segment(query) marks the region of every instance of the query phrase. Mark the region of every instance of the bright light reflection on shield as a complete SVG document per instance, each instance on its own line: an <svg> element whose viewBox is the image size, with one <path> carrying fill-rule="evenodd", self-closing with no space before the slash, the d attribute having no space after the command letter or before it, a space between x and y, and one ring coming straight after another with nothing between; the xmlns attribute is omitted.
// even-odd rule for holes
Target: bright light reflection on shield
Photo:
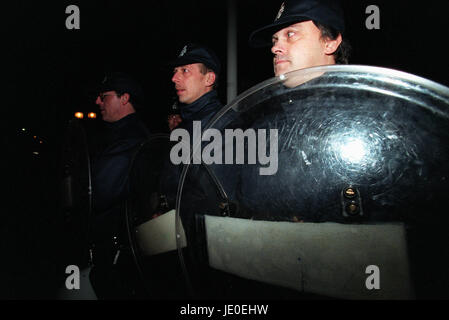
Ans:
<svg viewBox="0 0 449 320"><path fill-rule="evenodd" d="M210 128L218 129L224 138L238 128L245 134L242 139L221 139L222 163L185 166L177 198L177 235L185 229L188 247L178 247L185 275L199 295L229 298L301 298L309 294L321 297L359 299L407 299L437 297L447 297L448 273L447 227L449 140L449 88L419 77L394 70L363 66L325 66L297 71L264 82L248 90L222 109L210 124ZM192 147L203 151L208 142ZM270 149L271 136L276 138L276 144ZM235 154L239 149L244 155ZM256 158L256 163L247 160Z"/></svg>

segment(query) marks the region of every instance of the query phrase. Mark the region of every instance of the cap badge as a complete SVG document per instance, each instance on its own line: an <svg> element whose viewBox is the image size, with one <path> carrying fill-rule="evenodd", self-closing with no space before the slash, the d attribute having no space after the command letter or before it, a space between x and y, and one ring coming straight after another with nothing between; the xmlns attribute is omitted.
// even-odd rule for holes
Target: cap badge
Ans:
<svg viewBox="0 0 449 320"><path fill-rule="evenodd" d="M285 7L285 2L283 2L274 21L277 21L282 15L284 11Z"/></svg>
<svg viewBox="0 0 449 320"><path fill-rule="evenodd" d="M180 57L184 56L187 51L187 45L185 45L181 51L178 57Z"/></svg>

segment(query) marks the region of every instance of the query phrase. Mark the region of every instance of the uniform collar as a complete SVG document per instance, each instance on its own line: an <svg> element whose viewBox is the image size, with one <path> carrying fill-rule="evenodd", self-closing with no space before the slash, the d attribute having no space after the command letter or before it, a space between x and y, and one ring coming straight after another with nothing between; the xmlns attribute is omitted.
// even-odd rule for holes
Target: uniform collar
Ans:
<svg viewBox="0 0 449 320"><path fill-rule="evenodd" d="M204 109L209 103L214 101L217 100L218 102L218 95L216 91L217 90L213 90L209 92L208 92L192 103L190 104L180 104L180 113L182 118L188 120L194 120L194 116L200 111Z"/></svg>
<svg viewBox="0 0 449 320"><path fill-rule="evenodd" d="M111 122L106 122L104 123L107 129L119 129L126 125L130 122L134 121L137 119L137 115L136 112L132 112L134 113L129 114L126 116L117 121L110 123Z"/></svg>

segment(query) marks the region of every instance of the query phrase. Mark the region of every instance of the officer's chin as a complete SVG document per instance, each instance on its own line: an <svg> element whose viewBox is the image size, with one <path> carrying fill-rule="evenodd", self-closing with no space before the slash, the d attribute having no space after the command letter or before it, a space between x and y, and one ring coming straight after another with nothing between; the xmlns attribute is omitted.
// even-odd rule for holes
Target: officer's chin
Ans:
<svg viewBox="0 0 449 320"><path fill-rule="evenodd" d="M286 66L278 65L274 65L274 74L277 78L278 77L287 73L293 70L290 70L290 68L286 68Z"/></svg>
<svg viewBox="0 0 449 320"><path fill-rule="evenodd" d="M280 74L278 76L279 78L282 82L285 87L289 88L293 88L297 86L301 85L311 80L321 76L325 73L324 72L319 70L312 72L293 72L295 71L299 71L300 69L296 70L290 71L289 72Z"/></svg>

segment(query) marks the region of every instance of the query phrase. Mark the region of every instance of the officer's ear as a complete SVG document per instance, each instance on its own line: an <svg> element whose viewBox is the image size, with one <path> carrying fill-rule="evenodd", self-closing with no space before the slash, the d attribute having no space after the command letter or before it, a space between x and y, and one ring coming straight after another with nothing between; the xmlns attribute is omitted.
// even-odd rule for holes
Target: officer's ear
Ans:
<svg viewBox="0 0 449 320"><path fill-rule="evenodd" d="M209 86L213 86L216 80L216 74L214 72L210 71L208 73L207 71L206 78L206 86L211 87Z"/></svg>
<svg viewBox="0 0 449 320"><path fill-rule="evenodd" d="M128 103L130 98L130 95L127 93L123 93L120 97L121 103L124 105Z"/></svg>
<svg viewBox="0 0 449 320"><path fill-rule="evenodd" d="M340 33L337 38L333 40L329 38L324 39L324 50L325 54L329 55L333 55L336 52L342 41L342 37Z"/></svg>

